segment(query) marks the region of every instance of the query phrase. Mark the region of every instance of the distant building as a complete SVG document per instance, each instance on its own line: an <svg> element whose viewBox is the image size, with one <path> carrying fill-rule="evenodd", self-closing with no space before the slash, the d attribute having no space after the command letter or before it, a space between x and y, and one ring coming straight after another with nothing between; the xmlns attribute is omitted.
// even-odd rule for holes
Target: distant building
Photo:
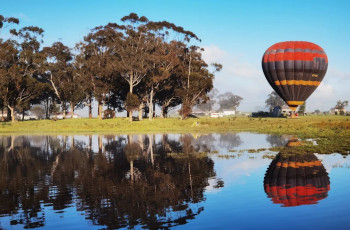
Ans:
<svg viewBox="0 0 350 230"><path fill-rule="evenodd" d="M347 113L345 112L347 112L345 108L341 109L334 109L334 114L337 115L343 115Z"/></svg>
<svg viewBox="0 0 350 230"><path fill-rule="evenodd" d="M73 113L69 112L67 113L65 118L67 119L72 118L77 119L75 118L79 118L81 117L77 114L73 114L73 117L72 114ZM60 114L52 116L55 117L57 119L63 119L64 117L62 113Z"/></svg>
<svg viewBox="0 0 350 230"><path fill-rule="evenodd" d="M234 110L223 110L223 115L226 116L235 115L236 113L236 111Z"/></svg>
<svg viewBox="0 0 350 230"><path fill-rule="evenodd" d="M213 118L217 118L225 116L222 114L224 113L215 112L213 113L211 113L211 117Z"/></svg>
<svg viewBox="0 0 350 230"><path fill-rule="evenodd" d="M25 115L23 118L23 120L38 120L38 116L34 115ZM22 119L22 116L21 116L19 117L18 118L18 119Z"/></svg>
<svg viewBox="0 0 350 230"><path fill-rule="evenodd" d="M198 116L203 116L208 115L208 112L206 112L197 108L198 109L193 110L192 113L193 115Z"/></svg>

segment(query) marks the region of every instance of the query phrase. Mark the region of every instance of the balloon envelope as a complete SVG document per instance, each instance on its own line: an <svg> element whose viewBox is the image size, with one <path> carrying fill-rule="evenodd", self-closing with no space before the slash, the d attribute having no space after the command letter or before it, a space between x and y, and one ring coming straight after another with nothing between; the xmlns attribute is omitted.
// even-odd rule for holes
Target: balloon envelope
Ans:
<svg viewBox="0 0 350 230"><path fill-rule="evenodd" d="M311 42L299 41L288 41L274 44L265 51L262 60L262 66L265 77L269 83L276 92L288 105L294 112L298 106L304 104L305 100L313 93L323 79L326 73L328 65L328 60L325 51L319 46Z"/></svg>
<svg viewBox="0 0 350 230"><path fill-rule="evenodd" d="M277 204L282 204L282 206L287 207L311 204L315 204L320 200L326 198L330 189L330 183L328 174L322 164L313 153L300 154L296 153L295 154L287 153L289 154L279 153L271 163L265 175L264 182L264 189L270 199Z"/></svg>

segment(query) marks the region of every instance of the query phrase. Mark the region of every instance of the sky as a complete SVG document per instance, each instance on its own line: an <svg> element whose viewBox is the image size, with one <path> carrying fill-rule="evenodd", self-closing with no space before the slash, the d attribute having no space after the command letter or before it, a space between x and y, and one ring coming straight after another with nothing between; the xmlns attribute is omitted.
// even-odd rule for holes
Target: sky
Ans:
<svg viewBox="0 0 350 230"><path fill-rule="evenodd" d="M140 16L146 16L149 20L156 21L166 20L193 32L203 41L199 45L204 48L203 58L207 63L218 62L223 65L223 70L215 75L214 86L220 93L231 92L244 98L237 110L249 112L267 109L264 103L272 89L265 78L261 66L261 59L266 49L277 42L288 41L309 41L317 44L325 50L329 61L328 70L324 79L318 88L309 98L306 103L306 111L311 112L315 110L326 111L335 106L337 100L350 100L350 1L344 0L295 0L291 1L273 0L197 0L149 0L145 1L137 0L41 0L19 0L13 1L1 0L0 14L20 18L20 26L39 26L45 30L45 46L51 45L53 42L60 41L67 45L71 46L80 41L92 28L112 22L120 23L120 18L132 12L136 13Z"/></svg>

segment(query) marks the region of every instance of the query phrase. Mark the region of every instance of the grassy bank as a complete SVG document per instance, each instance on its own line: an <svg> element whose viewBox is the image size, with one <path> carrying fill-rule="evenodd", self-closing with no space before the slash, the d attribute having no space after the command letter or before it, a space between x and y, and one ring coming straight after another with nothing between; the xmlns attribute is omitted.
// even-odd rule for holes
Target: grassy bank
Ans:
<svg viewBox="0 0 350 230"><path fill-rule="evenodd" d="M251 132L282 135L287 134L296 136L302 139L312 138L317 140L318 145L305 144L302 148L310 151L322 153L328 153L337 152L345 154L349 154L350 148L350 117L342 116L305 116L297 119L277 118L252 118L244 117L212 118L207 118L180 120L175 118L163 119L158 118L151 121L146 120L130 122L126 119L122 118L104 120L92 119L70 119L54 121L52 120L30 121L18 122L15 123L5 122L0 123L0 135L43 134L89 134L93 133L104 134L112 133L117 134L140 133L200 133L223 132Z"/></svg>
<svg viewBox="0 0 350 230"><path fill-rule="evenodd" d="M9 134L13 133L22 134L72 133L149 133L176 132L180 133L197 132L239 132L243 131L274 134L291 134L306 138L325 137L332 135L341 135L350 133L350 117L342 116L305 116L297 119L277 118L250 118L246 117L208 118L192 119L180 120L175 118L161 119L155 119L151 122L147 119L140 121L129 122L127 119L121 118L103 120L93 119L70 119L54 121L50 120L15 122L17 123L3 122L0 123L0 134Z"/></svg>

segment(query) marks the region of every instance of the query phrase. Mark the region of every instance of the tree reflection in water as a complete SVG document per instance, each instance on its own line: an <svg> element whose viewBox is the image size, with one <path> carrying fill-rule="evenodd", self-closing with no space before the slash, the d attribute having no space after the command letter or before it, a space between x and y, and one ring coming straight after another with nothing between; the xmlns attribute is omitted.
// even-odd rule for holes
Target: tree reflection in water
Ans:
<svg viewBox="0 0 350 230"><path fill-rule="evenodd" d="M86 137L86 141L76 141L74 137L58 136L26 137L0 137L0 216L11 215L11 225L21 224L25 228L33 228L45 226L45 215L43 205L50 206L55 210L63 210L68 207L75 206L78 211L82 211L95 225L103 225L109 228L133 227L137 225L141 225L147 228L164 228L183 224L205 210L201 202L205 200L204 191L208 184L208 180L215 177L213 160L202 154L198 154L197 147L193 146L194 138L190 135L183 135L178 139L172 139L165 135L127 136L98 136L96 145L92 136ZM218 180L214 187L223 187L223 182Z"/></svg>

